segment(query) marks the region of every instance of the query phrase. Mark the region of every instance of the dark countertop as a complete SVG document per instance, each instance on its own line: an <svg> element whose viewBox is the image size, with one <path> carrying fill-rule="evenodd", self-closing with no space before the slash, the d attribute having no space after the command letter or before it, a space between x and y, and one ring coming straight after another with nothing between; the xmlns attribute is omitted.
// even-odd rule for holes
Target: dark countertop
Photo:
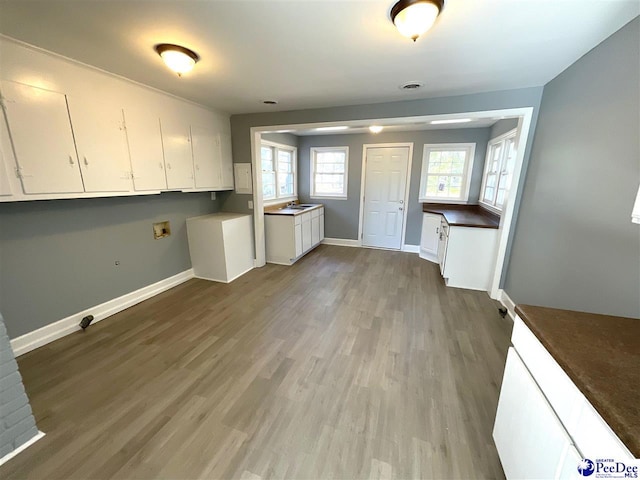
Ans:
<svg viewBox="0 0 640 480"><path fill-rule="evenodd" d="M449 225L454 226L499 229L500 217L477 205L443 204L423 203L423 212L439 214L443 215Z"/></svg>
<svg viewBox="0 0 640 480"><path fill-rule="evenodd" d="M264 210L264 214L269 215L283 215L294 216L303 214L319 208L323 207L323 204L307 204L309 205L313 205L303 210L293 209L288 208L284 207L274 207L276 208L271 207Z"/></svg>
<svg viewBox="0 0 640 480"><path fill-rule="evenodd" d="M523 305L518 305L515 311L536 336L596 410L636 458L640 458L640 319L618 317Z"/></svg>

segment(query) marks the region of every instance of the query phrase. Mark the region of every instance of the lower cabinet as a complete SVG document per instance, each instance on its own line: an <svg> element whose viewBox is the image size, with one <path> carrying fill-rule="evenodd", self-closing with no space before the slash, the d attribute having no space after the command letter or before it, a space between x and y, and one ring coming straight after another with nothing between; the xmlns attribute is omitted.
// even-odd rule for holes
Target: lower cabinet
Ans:
<svg viewBox="0 0 640 480"><path fill-rule="evenodd" d="M321 243L324 238L324 208L320 207L294 216L288 215L265 215L265 226L266 258L267 262L285 265L291 265L301 257Z"/></svg>
<svg viewBox="0 0 640 480"><path fill-rule="evenodd" d="M520 318L516 316L512 337L513 347L509 348L500 394L493 432L494 441L507 479L538 478L553 479L582 478L577 467L582 459L609 458L624 462L633 460L633 456L542 344Z"/></svg>
<svg viewBox="0 0 640 480"><path fill-rule="evenodd" d="M429 261L439 264L441 273L447 286L470 289L488 291L495 261L498 233L498 229L473 227L450 226L441 214L423 213L423 219L420 250L420 257Z"/></svg>

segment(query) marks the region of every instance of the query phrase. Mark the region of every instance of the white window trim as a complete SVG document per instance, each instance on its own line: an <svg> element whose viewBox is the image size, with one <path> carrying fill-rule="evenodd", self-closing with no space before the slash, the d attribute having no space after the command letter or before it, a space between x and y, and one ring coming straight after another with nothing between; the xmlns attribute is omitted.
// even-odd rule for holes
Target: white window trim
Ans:
<svg viewBox="0 0 640 480"><path fill-rule="evenodd" d="M274 163L276 182L276 197L271 199L264 199L263 204L267 206L278 204L291 201L297 201L298 199L297 192L298 194L297 175L297 147L266 140L261 140L260 147L264 146L273 147L279 149L291 151L293 156L292 161L294 184L294 196L280 197L277 196L279 185L277 171L277 152L275 152ZM262 196L262 190L260 192ZM260 170L261 174L262 170Z"/></svg>
<svg viewBox="0 0 640 480"><path fill-rule="evenodd" d="M437 203L464 204L468 203L471 183L471 178L473 170L473 166L475 159L475 153L476 143L445 143L441 144L424 144L420 178L419 202ZM437 197L428 197L422 194L426 191L426 185L428 169L429 153L432 149L458 149L465 148L469 150L469 156L463 178L464 191L461 199L453 199Z"/></svg>
<svg viewBox="0 0 640 480"><path fill-rule="evenodd" d="M349 160L349 146L332 146L330 147L310 147L310 198L315 199L346 200L348 199L348 182ZM316 152L330 151L334 151L336 150L343 150L345 153L345 166L344 181L345 189L344 194L338 195L317 195L315 192L314 176L315 172L315 156Z"/></svg>
<svg viewBox="0 0 640 480"><path fill-rule="evenodd" d="M499 215L502 214L503 209L484 201L484 193L486 185L488 171L490 167L490 159L491 147L496 144L502 142L511 137L517 140L517 127L503 134L489 140L487 147L481 187L479 194L479 204L484 208ZM505 158L501 158L500 167L502 167L502 162ZM507 198L510 193L510 187L507 193ZM496 184L496 195L497 193L498 184ZM516 156L518 147L516 142ZM506 197L505 199L505 206L507 199ZM498 176L498 182L499 180L499 174Z"/></svg>

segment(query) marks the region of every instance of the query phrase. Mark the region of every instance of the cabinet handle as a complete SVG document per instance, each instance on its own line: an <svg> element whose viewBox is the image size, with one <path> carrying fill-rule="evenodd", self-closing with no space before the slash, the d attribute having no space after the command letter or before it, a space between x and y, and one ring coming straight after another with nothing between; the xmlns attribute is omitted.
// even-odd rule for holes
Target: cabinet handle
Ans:
<svg viewBox="0 0 640 480"><path fill-rule="evenodd" d="M403 207L399 207L398 209L399 211L403 211Z"/></svg>
<svg viewBox="0 0 640 480"><path fill-rule="evenodd" d="M72 155L69 155L69 161L70 165L74 165L75 163L73 159Z"/></svg>
<svg viewBox="0 0 640 480"><path fill-rule="evenodd" d="M163 163L161 162L159 162L159 167L162 171L163 167Z"/></svg>
<svg viewBox="0 0 640 480"><path fill-rule="evenodd" d="M87 167L89 164L87 160L86 156L84 156L84 163Z"/></svg>
<svg viewBox="0 0 640 480"><path fill-rule="evenodd" d="M440 233L439 232L439 227L437 227L436 230L436 234Z"/></svg>
<svg viewBox="0 0 640 480"><path fill-rule="evenodd" d="M198 172L199 170L199 165L195 164L197 165L195 167Z"/></svg>
<svg viewBox="0 0 640 480"><path fill-rule="evenodd" d="M169 163L168 162L166 166L170 171L171 167L171 164Z"/></svg>

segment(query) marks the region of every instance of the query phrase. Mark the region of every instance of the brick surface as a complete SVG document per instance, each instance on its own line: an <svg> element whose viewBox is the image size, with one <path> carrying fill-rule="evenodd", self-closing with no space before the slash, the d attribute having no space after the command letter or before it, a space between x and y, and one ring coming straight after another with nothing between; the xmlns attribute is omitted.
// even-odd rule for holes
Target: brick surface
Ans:
<svg viewBox="0 0 640 480"><path fill-rule="evenodd" d="M22 381L2 317L0 314L0 459L34 437L38 432L28 399Z"/></svg>

